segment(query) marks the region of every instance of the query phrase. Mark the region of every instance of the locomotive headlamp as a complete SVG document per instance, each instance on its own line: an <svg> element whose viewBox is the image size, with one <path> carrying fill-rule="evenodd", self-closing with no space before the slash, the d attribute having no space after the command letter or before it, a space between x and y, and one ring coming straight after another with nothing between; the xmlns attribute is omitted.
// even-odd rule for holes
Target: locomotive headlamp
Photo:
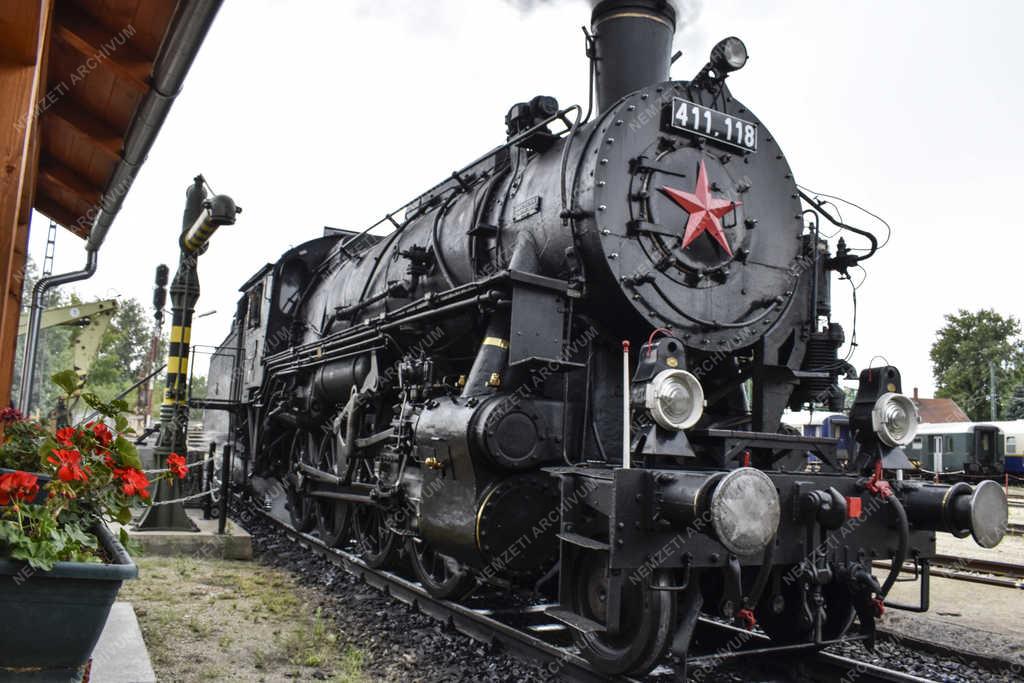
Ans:
<svg viewBox="0 0 1024 683"><path fill-rule="evenodd" d="M849 414L854 437L861 446L858 450L853 469L868 474L880 461L884 469L891 470L912 469L913 465L902 448L912 442L917 434L919 419L916 407L913 401L901 393L901 377L897 368L887 365L868 368L860 373L858 390Z"/></svg>
<svg viewBox="0 0 1024 683"><path fill-rule="evenodd" d="M649 410L654 421L660 426L666 429L681 431L694 425L700 418L703 412L704 396L703 390L697 378L687 371L676 369L667 369L658 373L645 387L645 407Z"/></svg>
<svg viewBox="0 0 1024 683"><path fill-rule="evenodd" d="M772 480L761 470L748 467L742 467L728 473L718 484L711 496L710 509L712 527L718 540L730 551L740 556L746 556L763 551L776 535L781 516L781 506L778 492Z"/></svg>
<svg viewBox="0 0 1024 683"><path fill-rule="evenodd" d="M871 416L873 429L882 443L891 447L899 447L908 445L915 437L918 429L919 419L916 407L912 401L905 395L889 391L878 398L872 410Z"/></svg>
<svg viewBox="0 0 1024 683"><path fill-rule="evenodd" d="M746 64L748 57L747 50L743 41L733 36L724 39L715 45L710 54L710 65L719 73L729 73L740 69Z"/></svg>

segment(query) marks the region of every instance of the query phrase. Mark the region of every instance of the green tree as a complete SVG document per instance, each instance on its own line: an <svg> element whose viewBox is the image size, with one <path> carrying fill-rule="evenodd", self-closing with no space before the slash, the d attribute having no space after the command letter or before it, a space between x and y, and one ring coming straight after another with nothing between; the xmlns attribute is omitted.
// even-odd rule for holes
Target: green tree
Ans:
<svg viewBox="0 0 1024 683"><path fill-rule="evenodd" d="M193 375L190 390L190 396L194 399L203 399L207 398L208 393L206 376L200 375Z"/></svg>
<svg viewBox="0 0 1024 683"><path fill-rule="evenodd" d="M939 331L930 352L936 386L936 396L955 399L972 420L989 420L990 364L994 367L997 386L997 417L1003 417L1014 389L1024 378L1024 343L1021 339L1021 324L1012 316L1004 317L990 308L972 312L961 309L955 314L945 315L946 324Z"/></svg>
<svg viewBox="0 0 1024 683"><path fill-rule="evenodd" d="M119 300L117 311L102 339L98 353L89 374L89 387L102 399L108 401L126 391L146 374L148 357L154 328L154 321L149 310L133 297ZM157 415L163 398L163 380L165 373L161 372L153 379L151 407L155 405ZM151 369L158 369L166 360L167 338L162 336L158 344L155 364ZM131 406L136 406L138 399L138 389L125 394L124 399Z"/></svg>
<svg viewBox="0 0 1024 683"><path fill-rule="evenodd" d="M1024 419L1024 383L1018 383L1014 389L1010 397L1009 403L1006 407L1004 418L1008 420L1015 420Z"/></svg>
<svg viewBox="0 0 1024 683"><path fill-rule="evenodd" d="M152 325L141 304L135 298L121 299L110 325L104 333L97 356L89 372L89 386L104 400L109 400L132 385L141 375L149 351L152 332Z"/></svg>

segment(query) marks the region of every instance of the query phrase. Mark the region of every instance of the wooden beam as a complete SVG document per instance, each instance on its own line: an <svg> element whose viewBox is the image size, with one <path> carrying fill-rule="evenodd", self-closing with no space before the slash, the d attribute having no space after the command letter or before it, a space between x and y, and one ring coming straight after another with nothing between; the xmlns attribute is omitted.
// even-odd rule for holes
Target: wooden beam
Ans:
<svg viewBox="0 0 1024 683"><path fill-rule="evenodd" d="M100 152L115 162L119 160L123 142L120 134L104 121L88 112L76 102L64 98L45 111L42 119L46 120L52 117L54 121L67 126L72 130L75 139Z"/></svg>
<svg viewBox="0 0 1024 683"><path fill-rule="evenodd" d="M130 24L115 30L106 28L92 17L69 3L62 3L54 27L54 37L78 53L83 60L74 74L69 78L85 78L89 72L97 68L105 69L118 77L126 84L143 93L150 89L148 80L152 64L132 47L130 40L135 31Z"/></svg>
<svg viewBox="0 0 1024 683"><path fill-rule="evenodd" d="M0 63L11 65L32 66L36 64L37 52L37 45L35 25L39 19L39 2L8 2L0 3Z"/></svg>
<svg viewBox="0 0 1024 683"><path fill-rule="evenodd" d="M93 185L70 169L60 164L49 157L44 157L41 163L38 179L39 183L51 188L58 188L76 197L86 203L93 205L98 202L102 194L102 188Z"/></svg>
<svg viewBox="0 0 1024 683"><path fill-rule="evenodd" d="M91 222L82 222L76 212L65 207L48 193L47 187L40 187L35 199L35 209L82 239L87 238Z"/></svg>
<svg viewBox="0 0 1024 683"><path fill-rule="evenodd" d="M38 123L35 113L35 105L46 85L46 65L54 0L25 0L17 3L0 3L0 43L8 43L0 58L0 154L0 406L9 406L27 248L29 210L35 183L32 172L36 162L32 154L40 148L35 136ZM13 40L21 47L12 50L9 40ZM26 52L33 53L26 65Z"/></svg>

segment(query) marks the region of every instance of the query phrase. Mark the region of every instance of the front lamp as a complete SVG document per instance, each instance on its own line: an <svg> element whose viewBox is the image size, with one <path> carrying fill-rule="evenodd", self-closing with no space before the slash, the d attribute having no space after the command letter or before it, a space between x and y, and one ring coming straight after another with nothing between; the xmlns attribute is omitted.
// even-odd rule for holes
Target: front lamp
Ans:
<svg viewBox="0 0 1024 683"><path fill-rule="evenodd" d="M686 371L678 369L667 369L658 373L645 387L645 405L655 422L662 428L679 431L692 427L702 416L704 404L704 394L700 383L695 376Z"/></svg>
<svg viewBox="0 0 1024 683"><path fill-rule="evenodd" d="M915 437L918 429L919 419L916 407L910 398L902 394L890 392L883 394L877 399L871 412L872 428L882 443L890 447L900 447L908 445Z"/></svg>
<svg viewBox="0 0 1024 683"><path fill-rule="evenodd" d="M710 64L718 73L725 74L741 69L746 64L748 57L747 50L743 41L733 36L724 39L715 45L710 54Z"/></svg>

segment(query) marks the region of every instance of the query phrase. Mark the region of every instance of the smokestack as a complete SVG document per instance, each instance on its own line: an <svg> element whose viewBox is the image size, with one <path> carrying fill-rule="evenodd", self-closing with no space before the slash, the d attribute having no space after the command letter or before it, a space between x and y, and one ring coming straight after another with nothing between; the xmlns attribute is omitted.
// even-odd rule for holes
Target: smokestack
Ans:
<svg viewBox="0 0 1024 683"><path fill-rule="evenodd" d="M676 12L668 0L603 0L594 7L592 15L592 31L595 40L596 74L595 86L599 111L605 111L623 96L638 89L667 80L669 76L676 19Z"/></svg>

